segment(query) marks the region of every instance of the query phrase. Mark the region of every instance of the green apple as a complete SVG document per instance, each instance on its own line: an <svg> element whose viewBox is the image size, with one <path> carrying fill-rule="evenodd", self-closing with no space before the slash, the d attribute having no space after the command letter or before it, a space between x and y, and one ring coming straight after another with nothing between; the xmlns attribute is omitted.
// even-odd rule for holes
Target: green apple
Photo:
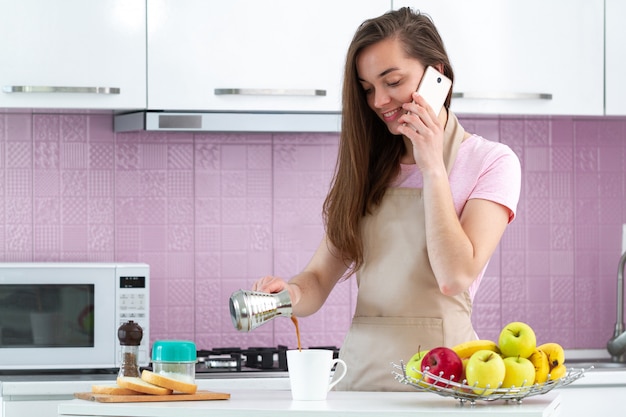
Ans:
<svg viewBox="0 0 626 417"><path fill-rule="evenodd" d="M535 368L532 362L528 359L520 357L508 357L503 359L505 366L505 376L501 387L509 388L516 387L516 388L523 387L527 387L533 384L535 380Z"/></svg>
<svg viewBox="0 0 626 417"><path fill-rule="evenodd" d="M413 355L406 365L406 375L417 380L422 379L421 366L422 360L429 350L423 350L425 351L418 350L418 352Z"/></svg>
<svg viewBox="0 0 626 417"><path fill-rule="evenodd" d="M471 355L466 365L465 374L467 385L472 386L475 393L488 395L492 393L495 389L499 388L505 376L506 371L503 358L497 353L490 350L480 350Z"/></svg>
<svg viewBox="0 0 626 417"><path fill-rule="evenodd" d="M511 322L503 328L499 336L499 340L498 344L503 357L516 357L529 358L531 354L535 351L536 345L536 336L534 331L528 324L521 322Z"/></svg>

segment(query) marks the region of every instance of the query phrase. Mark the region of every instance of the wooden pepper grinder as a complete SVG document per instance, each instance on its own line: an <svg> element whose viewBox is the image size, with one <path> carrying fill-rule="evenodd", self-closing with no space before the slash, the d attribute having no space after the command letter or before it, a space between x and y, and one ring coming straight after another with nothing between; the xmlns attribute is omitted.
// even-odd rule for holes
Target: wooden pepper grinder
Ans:
<svg viewBox="0 0 626 417"><path fill-rule="evenodd" d="M138 363L138 348L143 336L143 331L139 324L131 320L119 326L118 332L118 336L121 346L121 365L118 373L118 377L140 377L140 371Z"/></svg>

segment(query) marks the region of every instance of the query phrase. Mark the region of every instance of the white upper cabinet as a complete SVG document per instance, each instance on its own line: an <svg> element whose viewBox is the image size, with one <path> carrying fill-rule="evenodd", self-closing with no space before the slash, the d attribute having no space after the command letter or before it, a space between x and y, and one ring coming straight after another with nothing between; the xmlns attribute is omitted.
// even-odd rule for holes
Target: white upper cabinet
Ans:
<svg viewBox="0 0 626 417"><path fill-rule="evenodd" d="M96 1L74 0L0 0L0 108L43 108L134 109L146 107L146 24L145 0L100 0Z"/></svg>
<svg viewBox="0 0 626 417"><path fill-rule="evenodd" d="M626 2L623 0L606 0L605 6L606 8L606 62L605 60L606 69L605 73L606 79L606 115L626 115L626 26L623 19L626 15Z"/></svg>
<svg viewBox="0 0 626 417"><path fill-rule="evenodd" d="M452 102L452 108L456 113L496 114L602 115L604 111L604 11L603 0L422 0L393 0L394 8L409 6L417 8L432 17L444 41L455 73L454 91L456 95ZM624 16L623 10L615 18ZM624 30L620 21L622 39ZM622 69L624 64L622 45ZM618 4L622 0L612 0Z"/></svg>
<svg viewBox="0 0 626 417"><path fill-rule="evenodd" d="M148 0L148 109L238 111L335 112L341 109L341 86L347 48L357 27L363 20L382 14L391 8L390 0L320 0L307 2L288 0L239 0L217 1L193 0Z"/></svg>

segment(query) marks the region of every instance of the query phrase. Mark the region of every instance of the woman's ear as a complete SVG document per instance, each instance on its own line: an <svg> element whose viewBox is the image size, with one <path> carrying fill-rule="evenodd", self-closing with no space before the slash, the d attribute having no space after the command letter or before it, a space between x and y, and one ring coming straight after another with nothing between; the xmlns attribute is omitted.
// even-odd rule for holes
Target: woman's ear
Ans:
<svg viewBox="0 0 626 417"><path fill-rule="evenodd" d="M440 63L434 66L439 72L443 74L444 72L444 67L443 63Z"/></svg>

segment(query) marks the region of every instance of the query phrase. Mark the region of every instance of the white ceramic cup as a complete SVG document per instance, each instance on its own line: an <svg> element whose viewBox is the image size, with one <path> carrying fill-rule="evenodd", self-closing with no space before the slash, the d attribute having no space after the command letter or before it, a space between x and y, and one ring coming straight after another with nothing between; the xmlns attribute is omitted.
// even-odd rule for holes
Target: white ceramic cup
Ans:
<svg viewBox="0 0 626 417"><path fill-rule="evenodd" d="M305 349L301 350L287 350L287 362L292 396L293 400L325 400L329 391L345 376L347 369L345 362L340 359L333 359L333 351L322 349ZM334 377L334 381L331 382L331 370L336 365L338 365L335 371L338 375Z"/></svg>

